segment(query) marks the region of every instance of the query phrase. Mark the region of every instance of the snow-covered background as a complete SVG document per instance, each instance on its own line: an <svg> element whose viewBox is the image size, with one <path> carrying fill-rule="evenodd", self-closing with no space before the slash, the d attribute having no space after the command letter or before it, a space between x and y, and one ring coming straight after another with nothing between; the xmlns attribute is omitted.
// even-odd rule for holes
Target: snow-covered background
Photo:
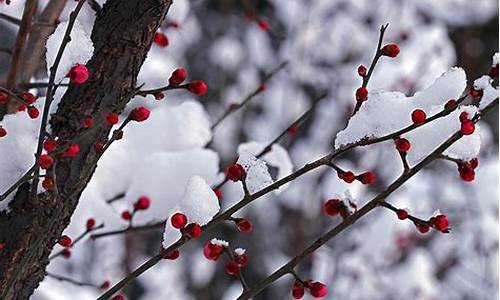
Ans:
<svg viewBox="0 0 500 300"><path fill-rule="evenodd" d="M458 97L473 81L489 71L492 55L498 51L498 0L401 1L397 0L328 0L204 1L175 0L162 29L171 43L165 49L154 44L137 80L147 89L165 85L174 68L186 68L189 79L204 79L210 88L206 96L195 97L183 91L168 92L162 101L140 97L131 101L127 110L144 105L152 110L149 120L128 125L123 139L113 144L100 163L65 233L74 237L84 231L88 217L105 224L103 231L126 228L129 224L120 217L123 210L130 210L141 195L151 198L151 207L134 215L133 226L163 220L176 211L185 211L189 218L205 224L209 219L196 213L196 201L217 201L210 188L222 181L224 167L237 159L248 168L250 193L340 146L367 136L378 136L410 124L409 113L415 108L423 108L430 117L449 98ZM393 213L379 208L298 266L298 274L328 284L328 299L498 299L498 124L496 115L477 124L476 132L447 153L451 156L465 158L480 157L475 182L461 181L454 163L437 161L413 178L387 200L425 220L439 210L450 217L452 233L418 234L411 222L399 221ZM223 260L216 263L203 258L203 244L215 237L227 240L232 248L243 247L251 260L243 272L250 286L275 270L340 220L324 217L320 206L327 199L343 194L362 206L401 173L401 163L391 141L353 151L335 163L357 174L371 169L377 173L377 184L368 186L340 181L333 170L325 168L309 173L274 193L267 195L237 214L251 219L255 229L249 234L240 234L232 223L223 224L203 238L182 248L179 260L164 260L140 277L125 292L127 299L235 299L241 292L240 282L223 273ZM175 241L178 233L168 226L165 233L160 229L83 241L74 247L70 259L59 257L50 262L48 272L99 285L108 280L113 284L159 250L163 240ZM10 174L0 180L2 191L31 166L37 123L22 113L6 117L2 126L13 129L0 143L0 174ZM354 104L354 92L362 82L355 70L361 64L368 66L374 53L381 24L390 23L384 42L398 42L402 52L394 59L381 59L367 88L374 94L341 135ZM459 127L458 113L432 127L424 126L419 134L407 135L416 151L408 154L412 165ZM31 299L94 299L102 292L97 288L77 286L47 277ZM93 49L86 37L91 31L95 13L86 5L78 19L76 37L70 44L64 61L85 63ZM324 91L328 92L294 138L288 137L259 161L254 156L312 104L313 97ZM266 90L211 131L210 126L230 104L240 101L258 86L264 73L285 61L289 64L266 84ZM290 299L291 277L283 277L255 299ZM223 210L243 198L242 184L229 182L224 186L220 206ZM20 18L24 1L15 0L8 6L0 1L0 12ZM52 42L56 43L74 3L69 0ZM15 28L0 20L2 43L11 40ZM269 32L260 29L258 22L247 17L249 7L254 9L258 19L269 23ZM220 208L212 203L199 203L213 215ZM110 204L106 201L124 192L125 197ZM49 39L48 62L56 49ZM65 74L71 65L62 65L60 74ZM167 25L174 20L180 28ZM56 101L65 92L60 88ZM4 61L0 52L0 72ZM42 73L35 80L45 80Z"/></svg>

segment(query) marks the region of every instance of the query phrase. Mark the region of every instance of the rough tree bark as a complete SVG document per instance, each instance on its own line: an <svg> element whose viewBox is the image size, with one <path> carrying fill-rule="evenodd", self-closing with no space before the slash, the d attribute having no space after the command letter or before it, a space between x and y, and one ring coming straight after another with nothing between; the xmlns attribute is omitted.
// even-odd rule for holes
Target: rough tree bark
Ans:
<svg viewBox="0 0 500 300"><path fill-rule="evenodd" d="M151 45L154 34L161 23L171 4L172 0L108 0L96 18L92 34L95 50L93 56L87 65L92 77L82 85L70 86L63 97L56 113L51 119L52 133L61 140L75 141L79 144L81 152L78 156L72 159L57 157L55 171L59 196L52 192L41 193L34 199L29 197L29 183L23 184L18 190L12 202L10 211L0 213L0 240L8 244L0 256L0 300L27 299L44 277L49 255L58 238L69 223L81 193L89 181L95 169L98 156L93 147L95 142L106 138L110 132L109 126L97 127L82 136L83 118L88 115L94 116L96 124L104 122L104 115L111 111L120 112L134 95L137 75Z"/></svg>

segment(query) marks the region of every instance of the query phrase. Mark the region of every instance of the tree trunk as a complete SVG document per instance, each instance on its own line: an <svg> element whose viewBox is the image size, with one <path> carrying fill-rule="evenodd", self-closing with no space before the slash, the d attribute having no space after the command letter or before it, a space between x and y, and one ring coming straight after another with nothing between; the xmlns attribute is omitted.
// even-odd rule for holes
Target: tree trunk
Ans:
<svg viewBox="0 0 500 300"><path fill-rule="evenodd" d="M82 191L89 181L95 169L98 156L93 147L96 141L105 139L110 134L110 126L104 126L91 129L82 137L84 116L93 115L96 124L104 122L105 115L110 111L121 112L134 94L137 76L152 43L154 34L161 23L171 4L172 0L107 0L95 22L92 34L95 50L93 56L87 65L91 75L90 79L82 85L71 85L63 97L56 113L51 119L53 135L61 140L76 142L80 148L80 154L72 159L56 157L55 173L59 196L52 192L40 193L34 200L29 197L29 183L22 184L11 203L11 211L0 212L0 240L8 245L0 254L0 288L2 300L18 299L27 299L44 277L49 255L55 243L69 223Z"/></svg>

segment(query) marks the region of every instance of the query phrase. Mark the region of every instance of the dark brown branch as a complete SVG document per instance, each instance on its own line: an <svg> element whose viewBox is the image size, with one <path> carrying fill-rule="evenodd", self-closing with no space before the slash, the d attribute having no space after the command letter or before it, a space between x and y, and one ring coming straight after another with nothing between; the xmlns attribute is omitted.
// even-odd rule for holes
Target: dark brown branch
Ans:
<svg viewBox="0 0 500 300"><path fill-rule="evenodd" d="M13 17L3 13L0 13L0 19L4 20L18 26L20 26L22 22L21 21L20 19Z"/></svg>
<svg viewBox="0 0 500 300"><path fill-rule="evenodd" d="M46 272L46 276L57 280L66 282L79 286L88 287L92 287L100 290L101 289L98 285L91 283L79 281L69 277L61 275L54 274L52 273Z"/></svg>

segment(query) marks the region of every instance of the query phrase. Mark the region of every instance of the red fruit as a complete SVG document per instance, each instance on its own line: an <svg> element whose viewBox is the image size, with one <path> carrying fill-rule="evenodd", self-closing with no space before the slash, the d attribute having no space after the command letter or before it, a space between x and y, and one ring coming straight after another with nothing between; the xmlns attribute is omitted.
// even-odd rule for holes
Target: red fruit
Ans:
<svg viewBox="0 0 500 300"><path fill-rule="evenodd" d="M243 233L248 233L252 231L253 230L253 226L252 225L247 219L243 218L240 218L236 219L236 224L239 231Z"/></svg>
<svg viewBox="0 0 500 300"><path fill-rule="evenodd" d="M210 260L216 261L224 251L225 250L224 246L218 244L214 244L210 242L208 242L204 247L203 253L206 258Z"/></svg>
<svg viewBox="0 0 500 300"><path fill-rule="evenodd" d="M229 260L225 265L225 269L224 267L226 273L233 276L238 274L240 270L240 268L237 263L233 260Z"/></svg>
<svg viewBox="0 0 500 300"><path fill-rule="evenodd" d="M99 141L95 143L94 146L95 151L99 152L103 150L104 146L104 143Z"/></svg>
<svg viewBox="0 0 500 300"><path fill-rule="evenodd" d="M19 104L17 109L18 111L22 111L26 110L27 106L24 104Z"/></svg>
<svg viewBox="0 0 500 300"><path fill-rule="evenodd" d="M364 77L365 77L367 73L367 69L364 65L360 65L357 69L357 72L359 76Z"/></svg>
<svg viewBox="0 0 500 300"><path fill-rule="evenodd" d="M72 143L69 148L64 151L63 156L66 157L75 157L80 152L80 148L79 148L78 144Z"/></svg>
<svg viewBox="0 0 500 300"><path fill-rule="evenodd" d="M69 73L69 77L71 82L75 84L81 84L88 80L89 76L89 72L86 66L82 64L76 64L76 65L72 67Z"/></svg>
<svg viewBox="0 0 500 300"><path fill-rule="evenodd" d="M338 177L348 183L352 183L356 178L356 177L353 172L349 171L345 171L347 172L339 172L337 173Z"/></svg>
<svg viewBox="0 0 500 300"><path fill-rule="evenodd" d="M86 118L85 116L83 123L85 128L89 128L93 127L94 123L94 121L92 117L91 116L87 116Z"/></svg>
<svg viewBox="0 0 500 300"><path fill-rule="evenodd" d="M110 282L107 280L103 282L100 287L102 289L108 289L110 286Z"/></svg>
<svg viewBox="0 0 500 300"><path fill-rule="evenodd" d="M106 117L106 121L109 125L113 125L118 123L119 117L120 116L116 113L112 112L113 113L109 113Z"/></svg>
<svg viewBox="0 0 500 300"><path fill-rule="evenodd" d="M265 91L266 89L266 85L263 83L261 83L258 88L258 93L261 93Z"/></svg>
<svg viewBox="0 0 500 300"><path fill-rule="evenodd" d="M154 36L153 41L154 43L161 47L166 47L169 45L169 41L166 35L160 32L156 32Z"/></svg>
<svg viewBox="0 0 500 300"><path fill-rule="evenodd" d="M0 105L4 105L8 103L9 98L8 95L2 92L0 92Z"/></svg>
<svg viewBox="0 0 500 300"><path fill-rule="evenodd" d="M166 96L161 92L157 92L152 95L155 97L155 100L161 100Z"/></svg>
<svg viewBox="0 0 500 300"><path fill-rule="evenodd" d="M48 169L53 165L54 161L54 160L50 155L46 154L42 154L39 158L38 161L38 165L43 169Z"/></svg>
<svg viewBox="0 0 500 300"><path fill-rule="evenodd" d="M47 190L51 189L53 185L53 181L52 178L48 177L45 177L43 181L42 182L42 187L46 190Z"/></svg>
<svg viewBox="0 0 500 300"><path fill-rule="evenodd" d="M323 211L325 215L332 216L336 216L340 214L341 218L346 218L348 215L347 207L346 206L341 200L337 199L330 199L325 202L323 206Z"/></svg>
<svg viewBox="0 0 500 300"><path fill-rule="evenodd" d="M370 171L369 171L356 176L357 181L358 180L364 184L373 184L376 180L376 174Z"/></svg>
<svg viewBox="0 0 500 300"><path fill-rule="evenodd" d="M93 218L89 218L86 223L86 229L89 230L93 229L96 223L95 219Z"/></svg>
<svg viewBox="0 0 500 300"><path fill-rule="evenodd" d="M7 131L2 127L0 125L0 138L3 137L5 137L7 135Z"/></svg>
<svg viewBox="0 0 500 300"><path fill-rule="evenodd" d="M447 216L443 215L437 215L439 216L432 217L430 220L430 222L434 228L442 232L449 232L449 222Z"/></svg>
<svg viewBox="0 0 500 300"><path fill-rule="evenodd" d="M27 92L22 92L20 96L23 100L25 104L32 104L36 101L36 97L31 93Z"/></svg>
<svg viewBox="0 0 500 300"><path fill-rule="evenodd" d="M208 91L208 87L204 81L200 80L195 80L191 82L190 81L188 88L189 91L194 94L198 96L202 96Z"/></svg>
<svg viewBox="0 0 500 300"><path fill-rule="evenodd" d="M407 139L403 138L396 138L395 140L395 144L396 148L399 152L404 153L408 152L411 147L411 144Z"/></svg>
<svg viewBox="0 0 500 300"><path fill-rule="evenodd" d="M292 136L294 136L298 133L299 129L299 127L295 125L293 125L287 128L287 133Z"/></svg>
<svg viewBox="0 0 500 300"><path fill-rule="evenodd" d="M461 133L464 135L470 135L474 132L475 128L475 123L469 120L464 122L461 125Z"/></svg>
<svg viewBox="0 0 500 300"><path fill-rule="evenodd" d="M150 200L148 197L144 196L142 196L135 202L134 207L137 210L145 210L149 208L150 204Z"/></svg>
<svg viewBox="0 0 500 300"><path fill-rule="evenodd" d="M173 21L169 21L171 22L168 22L166 26L169 27L171 27L177 29L181 26L177 23L179 22Z"/></svg>
<svg viewBox="0 0 500 300"><path fill-rule="evenodd" d="M468 113L464 111L463 113L462 111L459 117L460 122L462 123L468 120L469 120L469 115Z"/></svg>
<svg viewBox="0 0 500 300"><path fill-rule="evenodd" d="M229 179L234 182L245 179L246 173L246 172L244 168L240 164L236 163L227 168L225 172L227 177Z"/></svg>
<svg viewBox="0 0 500 300"><path fill-rule="evenodd" d="M235 255L234 258L235 263L240 267L245 267L248 263L248 256L245 254L241 254L243 255Z"/></svg>
<svg viewBox="0 0 500 300"><path fill-rule="evenodd" d="M180 251L177 249L175 249L171 251L164 256L164 259L174 260L178 258L180 255Z"/></svg>
<svg viewBox="0 0 500 300"><path fill-rule="evenodd" d="M39 115L39 110L35 107L29 107L28 110L28 114L31 119L36 119Z"/></svg>
<svg viewBox="0 0 500 300"><path fill-rule="evenodd" d="M327 295L327 286L320 282L312 282L309 286L310 294L315 298L321 298Z"/></svg>
<svg viewBox="0 0 500 300"><path fill-rule="evenodd" d="M366 101L368 98L368 91L365 87L361 87L356 90L356 94L355 94L357 102L358 101Z"/></svg>
<svg viewBox="0 0 500 300"><path fill-rule="evenodd" d="M183 214L178 212L178 213L173 214L171 218L171 223L174 228L180 229L185 227L187 223L187 217Z"/></svg>
<svg viewBox="0 0 500 300"><path fill-rule="evenodd" d="M461 164L458 169L461 179L467 182L472 182L475 178L475 171L470 167L464 164Z"/></svg>
<svg viewBox="0 0 500 300"><path fill-rule="evenodd" d="M173 86L177 86L179 85L186 80L187 74L184 68L179 68L175 70L174 70L169 79L169 84Z"/></svg>
<svg viewBox="0 0 500 300"><path fill-rule="evenodd" d="M200 236L201 234L201 227L199 224L195 223L191 223L185 226L185 232L188 238L196 238Z"/></svg>
<svg viewBox="0 0 500 300"><path fill-rule="evenodd" d="M67 235L63 235L59 238L58 243L58 244L64 247L70 247L72 243L72 239Z"/></svg>
<svg viewBox="0 0 500 300"><path fill-rule="evenodd" d="M214 188L213 191L219 200L223 197L223 193L221 189L219 188Z"/></svg>
<svg viewBox="0 0 500 300"><path fill-rule="evenodd" d="M419 124L423 124L426 120L426 114L423 110L419 109L417 109L412 112L411 116L413 123L419 125Z"/></svg>
<svg viewBox="0 0 500 300"><path fill-rule="evenodd" d="M408 218L409 215L407 211L403 209L398 209L396 212L397 216L400 220L404 220Z"/></svg>
<svg viewBox="0 0 500 300"><path fill-rule="evenodd" d="M51 138L47 138L49 139L46 139L43 145L43 147L47 152L51 152L55 150L57 147L57 142Z"/></svg>
<svg viewBox="0 0 500 300"><path fill-rule="evenodd" d="M69 259L71 256L71 251L68 249L66 248L62 250L61 253L61 254L64 258Z"/></svg>
<svg viewBox="0 0 500 300"><path fill-rule="evenodd" d="M138 107L134 109L133 109L130 115L131 120L137 121L138 122L142 122L148 119L150 115L150 110L144 107Z"/></svg>
<svg viewBox="0 0 500 300"><path fill-rule="evenodd" d="M453 99L451 99L447 101L445 105L445 109L450 110L456 109L458 106L458 102L455 100Z"/></svg>
<svg viewBox="0 0 500 300"><path fill-rule="evenodd" d="M473 87L475 86L471 86L469 93L469 94L473 99L475 101L480 100L483 95L483 90L477 90Z"/></svg>
<svg viewBox="0 0 500 300"><path fill-rule="evenodd" d="M6 243L2 242L0 244L0 251L5 249L7 245Z"/></svg>
<svg viewBox="0 0 500 300"><path fill-rule="evenodd" d="M269 24L268 22L263 20L259 20L258 23L259 28L263 31L266 32L269 30Z"/></svg>
<svg viewBox="0 0 500 300"><path fill-rule="evenodd" d="M469 161L469 164L472 169L476 169L478 165L479 161L478 163L478 158L473 158L473 159Z"/></svg>
<svg viewBox="0 0 500 300"><path fill-rule="evenodd" d="M293 285L292 290L292 297L295 299L299 299L303 298L305 292L304 291L304 286L300 281L296 280Z"/></svg>
<svg viewBox="0 0 500 300"><path fill-rule="evenodd" d="M423 224L418 223L417 225L416 223L416 226L419 232L423 234L427 233L430 229L429 225Z"/></svg>
<svg viewBox="0 0 500 300"><path fill-rule="evenodd" d="M387 56L393 58L397 56L399 54L400 50L399 46L396 44L392 43L384 46L381 50L381 55L383 56Z"/></svg>
<svg viewBox="0 0 500 300"><path fill-rule="evenodd" d="M128 221L132 219L132 214L128 211L124 211L123 213L122 211L121 217L123 220L127 220Z"/></svg>
<svg viewBox="0 0 500 300"><path fill-rule="evenodd" d="M110 300L125 300L125 297L121 295L116 295Z"/></svg>
<svg viewBox="0 0 500 300"><path fill-rule="evenodd" d="M498 78L499 74L499 65L497 64L493 66L492 66L489 73L489 76L493 78Z"/></svg>

